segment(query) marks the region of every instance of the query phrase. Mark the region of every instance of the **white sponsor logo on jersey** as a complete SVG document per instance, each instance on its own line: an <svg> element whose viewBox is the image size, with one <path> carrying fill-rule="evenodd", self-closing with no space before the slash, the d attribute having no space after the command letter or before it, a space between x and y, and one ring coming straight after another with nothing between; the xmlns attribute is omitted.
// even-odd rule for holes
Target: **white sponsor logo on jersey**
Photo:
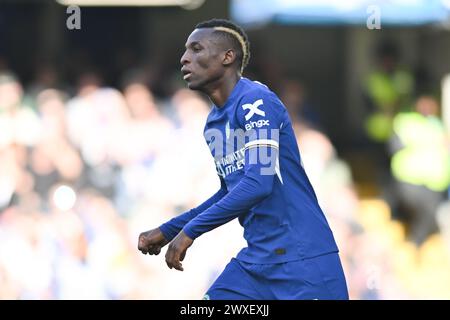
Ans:
<svg viewBox="0 0 450 320"><path fill-rule="evenodd" d="M269 126L269 120L259 120L257 121L251 121L245 125L245 128L247 131L252 129L253 128L260 128L264 126Z"/></svg>
<svg viewBox="0 0 450 320"><path fill-rule="evenodd" d="M249 109L249 111L245 116L245 120L249 120L255 114L262 116L265 116L265 112L262 110L258 109L259 106L263 105L263 101L262 99L258 99L260 100L256 100L253 104L250 103L242 105L242 108L245 110Z"/></svg>

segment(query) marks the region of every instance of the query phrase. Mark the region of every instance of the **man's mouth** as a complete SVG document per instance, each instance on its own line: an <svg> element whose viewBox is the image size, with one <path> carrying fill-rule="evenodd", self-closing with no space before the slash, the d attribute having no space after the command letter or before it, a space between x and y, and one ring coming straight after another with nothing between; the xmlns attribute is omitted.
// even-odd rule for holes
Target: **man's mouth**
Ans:
<svg viewBox="0 0 450 320"><path fill-rule="evenodd" d="M184 70L182 69L181 71L183 75L183 79L186 80L191 76L192 72L188 70Z"/></svg>
<svg viewBox="0 0 450 320"><path fill-rule="evenodd" d="M191 76L191 75L190 71L189 73L184 74L183 79L186 80Z"/></svg>

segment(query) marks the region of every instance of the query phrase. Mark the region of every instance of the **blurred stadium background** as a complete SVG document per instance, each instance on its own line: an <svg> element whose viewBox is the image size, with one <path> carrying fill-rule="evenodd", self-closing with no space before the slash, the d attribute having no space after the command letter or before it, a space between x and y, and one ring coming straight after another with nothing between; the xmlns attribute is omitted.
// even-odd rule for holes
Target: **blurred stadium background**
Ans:
<svg viewBox="0 0 450 320"><path fill-rule="evenodd" d="M202 132L209 106L205 98L185 89L178 67L185 41L196 23L213 17L230 18L246 27L251 43L252 59L244 76L267 83L282 98L294 122L303 161L338 243L352 299L450 299L450 59L450 1L438 0L343 1L241 0L132 0L125 7L112 0L79 0L91 6L81 6L81 29L69 30L65 22L72 15L65 10L72 1L38 0L0 0L0 299L199 299L232 256L244 245L241 227L234 221L199 238L188 253L183 274L166 268L163 254L157 257L143 256L137 252L137 236L203 201L220 186ZM369 29L366 23L378 11L382 29Z"/></svg>

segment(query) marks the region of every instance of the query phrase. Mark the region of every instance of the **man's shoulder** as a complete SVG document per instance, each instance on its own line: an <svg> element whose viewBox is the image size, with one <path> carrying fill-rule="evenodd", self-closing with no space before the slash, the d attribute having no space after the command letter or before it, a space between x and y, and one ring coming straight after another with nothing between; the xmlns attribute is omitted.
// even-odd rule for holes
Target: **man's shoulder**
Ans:
<svg viewBox="0 0 450 320"><path fill-rule="evenodd" d="M262 83L257 81L253 81L243 77L244 84L234 106L235 111L237 112L243 108L245 110L249 104L258 106L263 105L271 106L270 109L278 113L285 109L283 104L279 98L269 87Z"/></svg>
<svg viewBox="0 0 450 320"><path fill-rule="evenodd" d="M247 78L243 78L242 80L244 84L240 93L240 100L248 98L248 99L261 97L265 97L273 95L275 95L270 89L267 85L258 81L254 81Z"/></svg>

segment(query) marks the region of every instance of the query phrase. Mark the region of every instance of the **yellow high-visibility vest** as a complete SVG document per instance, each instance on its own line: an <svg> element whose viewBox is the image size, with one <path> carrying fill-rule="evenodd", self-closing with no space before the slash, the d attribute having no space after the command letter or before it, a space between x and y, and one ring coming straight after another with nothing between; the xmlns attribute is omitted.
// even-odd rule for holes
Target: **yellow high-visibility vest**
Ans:
<svg viewBox="0 0 450 320"><path fill-rule="evenodd" d="M444 191L450 186L450 154L449 147L446 143L445 129L439 117L431 116L426 117L421 114L414 112L408 113L400 113L394 118L393 125L393 130L405 147L395 153L391 160L391 169L395 178L401 181L416 185L422 185L434 191Z"/></svg>

